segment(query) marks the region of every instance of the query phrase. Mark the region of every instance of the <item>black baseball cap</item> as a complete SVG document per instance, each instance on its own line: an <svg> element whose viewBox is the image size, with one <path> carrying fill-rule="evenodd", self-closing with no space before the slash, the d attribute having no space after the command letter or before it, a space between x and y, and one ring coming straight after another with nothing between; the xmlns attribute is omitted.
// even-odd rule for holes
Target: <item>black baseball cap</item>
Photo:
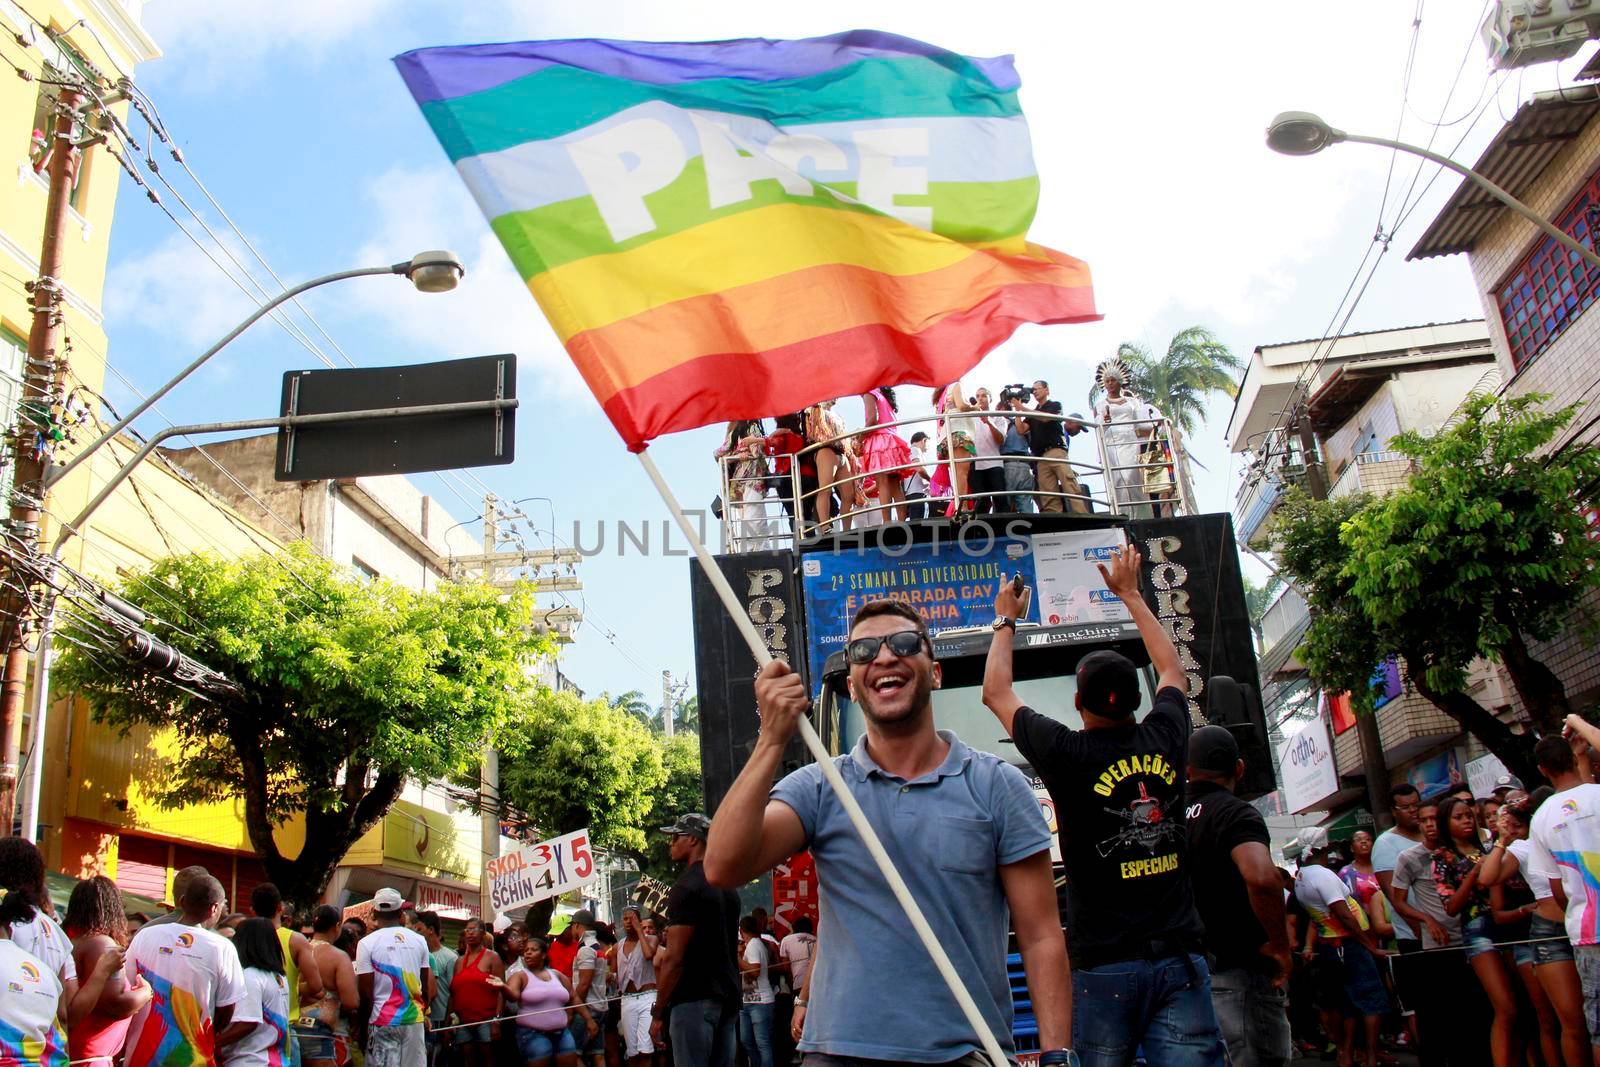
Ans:
<svg viewBox="0 0 1600 1067"><path fill-rule="evenodd" d="M1115 718L1130 717L1138 708L1142 699L1135 665L1126 657L1113 651L1101 650L1089 654L1079 662L1076 673L1077 690L1086 709L1096 714Z"/></svg>
<svg viewBox="0 0 1600 1067"><path fill-rule="evenodd" d="M1227 728L1216 725L1209 725L1195 730L1191 735L1188 746L1188 767L1225 775L1233 775L1241 757L1237 741Z"/></svg>

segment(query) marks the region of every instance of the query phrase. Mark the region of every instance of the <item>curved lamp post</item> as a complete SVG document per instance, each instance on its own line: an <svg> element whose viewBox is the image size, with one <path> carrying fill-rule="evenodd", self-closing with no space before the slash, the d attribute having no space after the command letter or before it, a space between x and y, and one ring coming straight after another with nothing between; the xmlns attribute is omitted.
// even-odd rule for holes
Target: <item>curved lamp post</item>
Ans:
<svg viewBox="0 0 1600 1067"><path fill-rule="evenodd" d="M1317 115L1307 112L1289 111L1278 114L1268 127L1266 138L1268 146L1281 154L1299 156L1314 154L1333 144L1348 142L1370 144L1395 149L1429 160L1461 175L1526 219L1570 251L1575 252L1596 269L1600 269L1600 255L1560 229L1543 216L1476 171L1440 154L1424 148L1385 138L1347 133L1331 126Z"/></svg>
<svg viewBox="0 0 1600 1067"><path fill-rule="evenodd" d="M408 278L418 291L426 293L446 292L454 289L465 272L459 258L452 252L441 250L419 252L409 260L386 266L361 268L337 272L319 277L290 288L259 307L236 327L172 378L149 395L114 425L62 467L47 470L42 481L42 490L48 490L84 462L109 440L113 439L169 392L261 318L279 306L307 291L332 282L373 275L399 275Z"/></svg>
<svg viewBox="0 0 1600 1067"><path fill-rule="evenodd" d="M419 252L409 260L389 265L348 270L321 276L288 289L261 306L204 353L152 393L63 467L47 469L41 481L41 497L148 409L252 325L280 305L313 288L336 281L372 275L398 275L406 277L418 291L428 294L453 290L466 272L458 256L444 249ZM43 732L49 709L49 680L54 614L53 597L40 622L39 644L33 658L32 743L24 773L28 785L21 797L23 837L35 839L42 772ZM114 479L72 523L66 523L49 556L56 559L68 538L77 532L90 514L117 486ZM172 433L154 435L137 458L141 458L160 441Z"/></svg>

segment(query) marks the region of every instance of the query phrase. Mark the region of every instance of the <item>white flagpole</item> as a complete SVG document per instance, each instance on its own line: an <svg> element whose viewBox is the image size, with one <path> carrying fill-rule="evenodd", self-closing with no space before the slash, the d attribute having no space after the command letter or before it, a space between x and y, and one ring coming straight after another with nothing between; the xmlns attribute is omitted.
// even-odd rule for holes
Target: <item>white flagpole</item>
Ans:
<svg viewBox="0 0 1600 1067"><path fill-rule="evenodd" d="M798 722L800 737L817 762L822 773L887 882L907 918L985 1049L993 1067L1009 1067L1009 1062L991 1030L866 817L808 719L802 715ZM704 572L747 643L759 666L765 666L772 657L727 579L697 535L646 449L637 453L638 459L680 528Z"/></svg>

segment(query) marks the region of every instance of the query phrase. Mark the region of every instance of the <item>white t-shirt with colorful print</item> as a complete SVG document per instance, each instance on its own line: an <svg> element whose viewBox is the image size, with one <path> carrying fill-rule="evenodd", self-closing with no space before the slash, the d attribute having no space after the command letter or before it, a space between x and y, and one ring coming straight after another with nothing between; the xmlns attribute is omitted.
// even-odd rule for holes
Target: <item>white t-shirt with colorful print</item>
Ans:
<svg viewBox="0 0 1600 1067"><path fill-rule="evenodd" d="M1361 930L1368 929L1366 914L1342 879L1328 868L1319 864L1308 864L1300 868L1296 876L1295 897L1310 915L1317 926L1319 941L1339 940L1351 934L1332 911L1332 904L1342 900L1348 905Z"/></svg>
<svg viewBox="0 0 1600 1067"><path fill-rule="evenodd" d="M1540 807L1530 826L1529 873L1561 883L1567 899L1566 924L1569 939L1573 945L1592 945L1600 943L1600 861L1600 784L1583 784L1550 796Z"/></svg>
<svg viewBox="0 0 1600 1067"><path fill-rule="evenodd" d="M151 984L152 1000L133 1017L124 1047L124 1067L212 1067L217 1062L215 1016L218 1009L238 1004L245 995L245 981L236 950L228 940L210 930L181 923L144 926L134 937L126 950L125 973L131 986L135 977Z"/></svg>
<svg viewBox="0 0 1600 1067"><path fill-rule="evenodd" d="M381 927L367 935L358 944L354 967L356 975L371 974L373 979L373 1000L370 1023L375 1026L395 1026L422 1023L426 1013L423 997L422 973L430 968L427 944L423 937L401 926Z"/></svg>
<svg viewBox="0 0 1600 1067"><path fill-rule="evenodd" d="M286 980L283 976L251 967L244 970L245 995L234 1007L231 1023L251 1022L257 1025L250 1033L223 1048L220 1059L226 1067L285 1067L290 1061L286 1054L289 1040L288 1001Z"/></svg>
<svg viewBox="0 0 1600 1067"><path fill-rule="evenodd" d="M64 986L49 965L10 940L0 939L0 1067L65 1067L68 1061L67 1038L56 1014Z"/></svg>

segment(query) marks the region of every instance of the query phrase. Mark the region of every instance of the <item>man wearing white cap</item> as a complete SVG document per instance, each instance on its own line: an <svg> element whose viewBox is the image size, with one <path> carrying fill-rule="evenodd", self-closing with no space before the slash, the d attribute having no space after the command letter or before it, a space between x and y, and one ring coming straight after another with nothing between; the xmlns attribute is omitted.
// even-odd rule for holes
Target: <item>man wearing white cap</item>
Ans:
<svg viewBox="0 0 1600 1067"><path fill-rule="evenodd" d="M1316 1002L1325 1030L1341 1049L1340 1063L1352 1063L1357 1048L1365 1048L1364 1064L1375 1065L1381 1016L1389 1009L1387 994L1375 958L1385 954L1370 929L1366 914L1343 881L1327 865L1331 845L1325 828L1311 827L1301 831L1300 838L1306 854L1296 880L1295 897L1311 916L1318 932L1314 966Z"/></svg>
<svg viewBox="0 0 1600 1067"><path fill-rule="evenodd" d="M373 919L376 929L359 941L354 966L362 1005L357 1020L364 1020L367 1027L366 1051L368 1067L426 1067L426 1052L423 1020L435 993L426 940L401 922L405 901L395 889L385 887L373 897Z"/></svg>

